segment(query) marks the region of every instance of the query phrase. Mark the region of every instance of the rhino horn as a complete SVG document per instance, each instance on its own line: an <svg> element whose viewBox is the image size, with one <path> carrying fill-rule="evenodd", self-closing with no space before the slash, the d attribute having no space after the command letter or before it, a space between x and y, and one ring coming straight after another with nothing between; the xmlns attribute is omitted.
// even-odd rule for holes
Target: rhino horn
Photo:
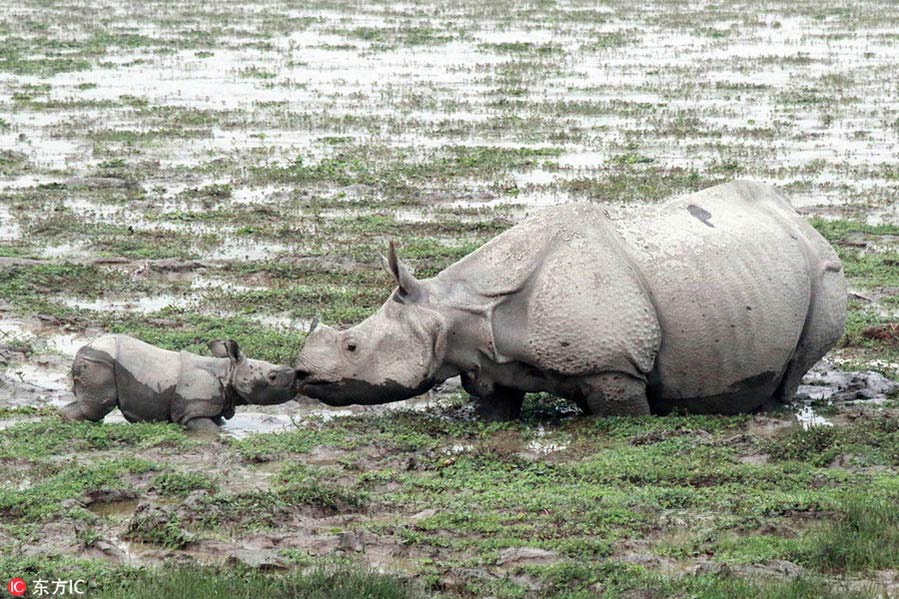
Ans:
<svg viewBox="0 0 899 599"><path fill-rule="evenodd" d="M315 315L312 320L308 329L306 335L300 345L300 350L301 352L306 343L309 338L316 329L320 323L320 315Z"/></svg>

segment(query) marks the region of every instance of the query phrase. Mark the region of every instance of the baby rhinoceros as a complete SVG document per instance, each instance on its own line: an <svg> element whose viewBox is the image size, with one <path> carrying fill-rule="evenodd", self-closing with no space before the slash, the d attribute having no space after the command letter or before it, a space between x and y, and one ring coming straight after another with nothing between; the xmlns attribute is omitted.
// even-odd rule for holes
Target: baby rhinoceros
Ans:
<svg viewBox="0 0 899 599"><path fill-rule="evenodd" d="M162 349L124 334L108 334L98 338L78 350L72 366L73 391L77 399L62 408L63 417L70 420L101 420L117 406L129 422L148 421L171 421L195 430L217 430L218 426L234 415L236 405L252 404L269 405L284 403L296 396L295 371L291 368L244 357L236 341L213 341L209 345L214 357L207 357L183 351L179 352Z"/></svg>

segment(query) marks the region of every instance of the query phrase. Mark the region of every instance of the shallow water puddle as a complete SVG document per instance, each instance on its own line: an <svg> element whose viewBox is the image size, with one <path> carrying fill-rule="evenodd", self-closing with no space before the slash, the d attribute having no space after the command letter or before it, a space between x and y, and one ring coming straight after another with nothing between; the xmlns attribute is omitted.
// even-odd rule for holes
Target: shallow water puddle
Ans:
<svg viewBox="0 0 899 599"><path fill-rule="evenodd" d="M218 247L205 253L204 257L213 260L240 260L255 261L268 259L281 255L292 253L292 248L285 244L281 243L236 237L229 237Z"/></svg>
<svg viewBox="0 0 899 599"><path fill-rule="evenodd" d="M314 319L292 317L291 313L284 313L271 315L259 314L254 314L249 317L261 324L272 328L291 331L308 331Z"/></svg>
<svg viewBox="0 0 899 599"><path fill-rule="evenodd" d="M71 307L101 312L117 311L132 312L146 314L158 311L168 307L188 307L197 301L193 297L177 296L166 294L156 294L152 296L146 296L125 300L86 300L73 297L60 297L61 304Z"/></svg>
<svg viewBox="0 0 899 599"><path fill-rule="evenodd" d="M819 426L825 426L829 427L834 425L830 421L816 413L811 405L805 403L795 414L796 419L804 430Z"/></svg>
<svg viewBox="0 0 899 599"><path fill-rule="evenodd" d="M115 519L124 519L133 515L139 503L137 499L129 500L110 502L95 502L86 507L88 510L101 517L107 517Z"/></svg>
<svg viewBox="0 0 899 599"><path fill-rule="evenodd" d="M226 420L221 429L223 433L239 439L254 434L266 434L286 432L305 422L314 421L325 422L337 418L370 414L375 415L404 410L425 411L439 407L441 399L426 395L408 400L371 406L353 405L342 407L334 407L321 404L310 399L302 399L297 403L290 402L281 406L273 406L268 409L278 410L277 414L254 411L252 406L246 408L240 407L230 420Z"/></svg>
<svg viewBox="0 0 899 599"><path fill-rule="evenodd" d="M543 455L565 450L569 447L570 443L565 440L550 438L543 426L539 425L535 432L535 437L528 442L527 447L530 451Z"/></svg>
<svg viewBox="0 0 899 599"><path fill-rule="evenodd" d="M73 358L79 348L90 341L96 335L84 333L62 333L46 335L35 332L43 327L38 324L29 324L20 319L12 318L3 318L0 310L0 342L23 341L33 346L34 350L55 352ZM36 360L41 359L37 355Z"/></svg>
<svg viewBox="0 0 899 599"><path fill-rule="evenodd" d="M253 434L265 434L285 431L294 427L292 417L281 414L267 414L255 412L238 412L221 427L222 432L237 439L241 439Z"/></svg>
<svg viewBox="0 0 899 599"><path fill-rule="evenodd" d="M86 241L72 241L54 245L48 245L42 248L39 255L44 258L84 258L89 257L93 254L89 249L89 243Z"/></svg>

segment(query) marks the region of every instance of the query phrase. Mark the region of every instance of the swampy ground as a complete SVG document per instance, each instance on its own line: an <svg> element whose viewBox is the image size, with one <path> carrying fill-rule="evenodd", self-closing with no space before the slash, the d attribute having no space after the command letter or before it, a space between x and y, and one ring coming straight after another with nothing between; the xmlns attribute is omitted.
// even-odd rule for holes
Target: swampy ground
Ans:
<svg viewBox="0 0 899 599"><path fill-rule="evenodd" d="M27 579L86 579L90 596L806 597L887 596L899 593L899 405L887 379L830 371L875 372L895 379L899 368L899 13L890 1L648 2L304 2L176 3L6 0L0 12L0 454L0 575ZM521 423L482 424L452 384L415 401L382 409L329 410L307 401L238 413L221 438L194 437L171 425L128 425L115 413L104 424L62 423L53 412L68 397L67 368L77 347L103 331L125 332L168 348L204 352L208 340L233 336L250 356L290 363L313 315L343 326L360 321L386 299L392 285L377 260L391 238L420 277L435 273L540 207L568 201L601 202L614 219L641 205L738 177L777 184L841 255L851 288L847 333L805 390L805 404L762 415L589 419L552 397L529 397Z"/></svg>

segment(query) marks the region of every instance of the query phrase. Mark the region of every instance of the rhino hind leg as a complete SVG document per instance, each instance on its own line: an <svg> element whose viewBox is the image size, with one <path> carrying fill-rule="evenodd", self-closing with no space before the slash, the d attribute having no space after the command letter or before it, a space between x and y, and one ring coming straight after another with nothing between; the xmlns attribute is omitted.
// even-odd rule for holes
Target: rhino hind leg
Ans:
<svg viewBox="0 0 899 599"><path fill-rule="evenodd" d="M840 339L844 331L847 293L844 278L838 263L828 261L821 267L820 274L813 286L808 315L802 333L779 386L773 397L774 401L783 404L788 403L792 400L805 373L827 353Z"/></svg>
<svg viewBox="0 0 899 599"><path fill-rule="evenodd" d="M590 377L582 385L583 399L577 403L588 413L597 416L633 416L650 414L650 407L646 392L646 382L621 372L611 372Z"/></svg>
<svg viewBox="0 0 899 599"><path fill-rule="evenodd" d="M519 419L521 415L521 408L525 394L525 392L497 385L491 394L474 398L476 406L476 413L481 419L489 421L506 421Z"/></svg>

